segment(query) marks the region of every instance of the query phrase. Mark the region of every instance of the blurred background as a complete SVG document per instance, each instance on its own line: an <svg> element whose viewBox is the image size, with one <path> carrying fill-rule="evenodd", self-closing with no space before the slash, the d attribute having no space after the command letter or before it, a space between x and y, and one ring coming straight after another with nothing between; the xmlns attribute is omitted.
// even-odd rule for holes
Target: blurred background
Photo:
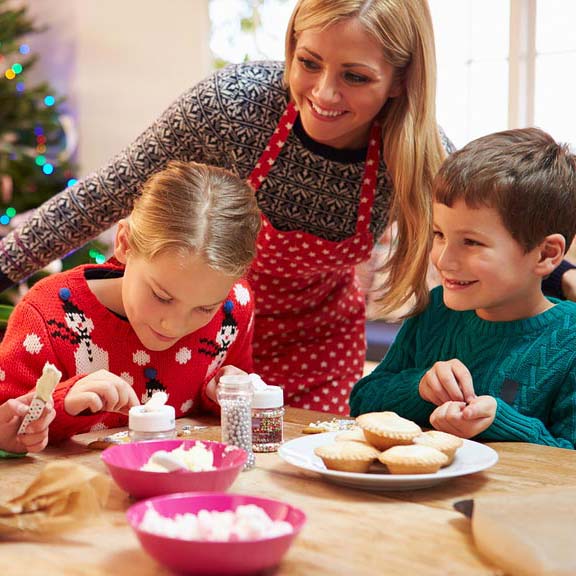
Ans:
<svg viewBox="0 0 576 576"><path fill-rule="evenodd" d="M283 59L285 28L295 0L65 0L0 0L0 234L5 234L43 200L104 163L142 132L179 94L220 66L250 59ZM556 139L576 145L576 116L572 111L576 97L576 35L573 30L576 14L576 0L429 0L435 29L438 67L437 115L440 124L457 147L483 134L508 128L536 125L551 133ZM72 258L70 264L105 258L110 238L105 235Z"/></svg>

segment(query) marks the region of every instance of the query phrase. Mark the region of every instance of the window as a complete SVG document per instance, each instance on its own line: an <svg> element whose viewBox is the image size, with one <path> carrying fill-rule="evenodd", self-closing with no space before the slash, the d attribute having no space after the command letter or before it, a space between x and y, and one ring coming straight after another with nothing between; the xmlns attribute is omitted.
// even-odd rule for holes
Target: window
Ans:
<svg viewBox="0 0 576 576"><path fill-rule="evenodd" d="M576 103L576 78L574 72L576 68L576 35L574 31L574 22L576 22L576 2L572 0L537 0L536 5L535 67L534 116L532 124L547 130L558 140L569 142L576 148L576 115L573 111Z"/></svg>
<svg viewBox="0 0 576 576"><path fill-rule="evenodd" d="M434 24L437 56L438 77L437 90L437 120L458 148L479 135L507 128L508 114L508 61L510 20L508 3L501 0L429 0Z"/></svg>
<svg viewBox="0 0 576 576"><path fill-rule="evenodd" d="M212 27L210 45L217 66L229 62L240 62L248 60L283 60L285 32L290 15L297 0L209 0L209 10Z"/></svg>

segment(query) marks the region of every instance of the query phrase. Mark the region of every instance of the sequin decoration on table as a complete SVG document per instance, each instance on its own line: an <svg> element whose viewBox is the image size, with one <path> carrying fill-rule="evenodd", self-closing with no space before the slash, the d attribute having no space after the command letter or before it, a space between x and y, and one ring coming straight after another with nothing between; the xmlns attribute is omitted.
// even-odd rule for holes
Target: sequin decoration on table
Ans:
<svg viewBox="0 0 576 576"><path fill-rule="evenodd" d="M89 443L88 448L96 450L103 450L113 445L122 444L131 442L131 439L127 430L125 431L121 431L101 437ZM208 428L208 426L202 425L183 425L182 428L176 431L176 438L190 439L193 436L195 431L204 430Z"/></svg>
<svg viewBox="0 0 576 576"><path fill-rule="evenodd" d="M89 443L87 447L94 450L103 450L113 445L129 443L131 441L128 430L118 432L105 436L99 438Z"/></svg>
<svg viewBox="0 0 576 576"><path fill-rule="evenodd" d="M192 437L195 431L204 430L209 427L206 425L187 425L183 425L178 431L177 429L176 436L179 438L188 438Z"/></svg>
<svg viewBox="0 0 576 576"><path fill-rule="evenodd" d="M312 422L302 430L303 433L308 434L312 434L330 432L336 432L356 429L358 427L355 421L356 420L332 418L334 419L327 421L320 421Z"/></svg>

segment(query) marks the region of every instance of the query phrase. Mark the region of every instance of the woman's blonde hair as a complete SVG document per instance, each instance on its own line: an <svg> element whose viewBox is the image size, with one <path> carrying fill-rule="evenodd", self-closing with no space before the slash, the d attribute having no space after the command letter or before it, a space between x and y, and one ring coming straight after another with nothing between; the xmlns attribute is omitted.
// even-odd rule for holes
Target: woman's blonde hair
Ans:
<svg viewBox="0 0 576 576"><path fill-rule="evenodd" d="M300 0L294 10L288 26L286 38L286 66L284 78L287 86L298 35L303 31L312 28L325 28L345 19L356 18L380 44L385 60L395 68L395 73L402 86L400 95L388 99L379 115L382 124L383 156L393 183L394 191L390 206L389 223L396 223L396 231L390 256L383 268L384 276L383 295L379 301L383 315L392 312L415 295L415 305L411 313L420 312L428 303L428 291L425 280L431 239L431 183L445 156L435 115L436 69L433 28L427 0Z"/></svg>
<svg viewBox="0 0 576 576"><path fill-rule="evenodd" d="M253 191L247 183L224 169L191 162L171 161L165 169L152 175L144 184L141 194L136 200L129 219L130 223L129 246L135 253L149 260L168 250L177 250L185 256L191 252L201 255L209 267L232 276L240 277L247 271L256 254L256 241L260 226L260 213Z"/></svg>

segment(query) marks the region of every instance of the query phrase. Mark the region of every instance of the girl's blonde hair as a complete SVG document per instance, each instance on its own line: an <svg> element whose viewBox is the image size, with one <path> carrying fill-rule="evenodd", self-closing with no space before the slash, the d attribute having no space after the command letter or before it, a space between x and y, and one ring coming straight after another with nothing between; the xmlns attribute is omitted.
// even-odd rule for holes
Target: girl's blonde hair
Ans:
<svg viewBox="0 0 576 576"><path fill-rule="evenodd" d="M390 256L383 268L384 276L383 295L379 302L384 314L390 313L415 296L415 305L411 313L420 312L428 303L428 291L425 280L431 239L431 183L445 156L435 114L436 70L433 28L427 0L300 0L296 6L289 23L286 38L286 66L284 79L287 85L298 35L305 30L313 28L326 28L342 20L356 18L380 44L385 60L393 66L402 90L399 96L388 99L379 115L382 126L383 156L394 186L394 192L390 207L389 222L397 225Z"/></svg>
<svg viewBox="0 0 576 576"><path fill-rule="evenodd" d="M171 161L165 169L152 175L144 185L141 194L135 202L130 218L129 247L137 254L149 260L168 250L177 250L185 256L191 252L201 255L209 267L229 275L239 277L246 273L256 254L256 241L260 226L260 213L253 191L248 184L224 169L191 162Z"/></svg>

